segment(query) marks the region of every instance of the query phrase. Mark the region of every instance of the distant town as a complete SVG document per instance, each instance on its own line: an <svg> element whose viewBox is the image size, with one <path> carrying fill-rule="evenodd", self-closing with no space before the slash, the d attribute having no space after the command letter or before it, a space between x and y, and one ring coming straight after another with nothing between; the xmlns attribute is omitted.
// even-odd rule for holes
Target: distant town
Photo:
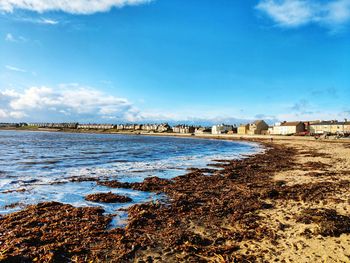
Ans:
<svg viewBox="0 0 350 263"><path fill-rule="evenodd" d="M270 126L263 120L257 120L253 122L237 125L220 124L210 127L206 127L190 125L179 125L171 126L167 123L157 124L91 124L69 123L0 123L0 128L7 129L15 128L24 129L51 129L62 130L71 129L84 131L93 130L108 130L117 132L162 133L193 134L193 135L210 134L216 135L227 134L250 135L278 135L291 136L289 135L307 136L334 135L344 137L350 137L350 122L346 119L343 121L332 120L328 121L299 121L289 122L285 121L276 123L272 126Z"/></svg>

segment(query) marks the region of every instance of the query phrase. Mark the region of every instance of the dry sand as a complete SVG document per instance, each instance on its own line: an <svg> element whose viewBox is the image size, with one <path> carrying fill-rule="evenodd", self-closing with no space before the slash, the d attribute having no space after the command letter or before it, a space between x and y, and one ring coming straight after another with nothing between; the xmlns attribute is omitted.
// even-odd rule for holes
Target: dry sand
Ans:
<svg viewBox="0 0 350 263"><path fill-rule="evenodd" d="M271 243L268 239L260 241L248 241L241 247L246 247L243 253L252 254L259 254L263 256L258 261L293 262L350 262L350 234L342 234L338 237L326 237L316 234L319 230L319 225L314 223L306 224L298 221L297 219L305 209L334 209L339 215L350 216L350 189L335 186L333 191L328 192L324 199L311 198L306 201L300 200L270 200L274 205L273 209L260 211L259 215L262 217L260 224L265 224L276 231L277 241ZM295 158L295 163L300 165L288 170L275 173L273 177L275 181L285 181L287 186L298 186L318 184L325 184L336 185L343 181L345 182L350 180L350 144L320 141L294 140L290 141L282 140L274 140L275 144L296 148L298 152ZM311 156L308 152L309 150L314 151L316 156Z"/></svg>

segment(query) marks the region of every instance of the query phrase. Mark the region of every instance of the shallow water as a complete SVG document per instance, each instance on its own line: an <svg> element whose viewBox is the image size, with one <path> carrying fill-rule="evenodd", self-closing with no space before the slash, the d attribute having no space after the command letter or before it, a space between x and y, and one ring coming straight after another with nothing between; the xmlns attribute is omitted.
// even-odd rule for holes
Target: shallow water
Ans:
<svg viewBox="0 0 350 263"><path fill-rule="evenodd" d="M116 209L125 207L133 203L148 201L157 198L154 194L123 189L112 189L97 185L93 182L70 182L70 178L83 178L90 177L131 182L140 181L149 176L156 176L164 178L169 178L183 174L191 167L201 168L216 159L228 159L241 158L243 154L251 154L261 150L258 145L249 143L203 139L123 135L107 134L87 134L7 131L0 131L0 214L8 213L21 209L24 205L33 204L44 201L57 201L71 204L75 206L90 206L95 205L102 206L109 213L115 213ZM133 202L129 204L97 204L83 200L85 195L98 192L108 192L108 191L132 197ZM9 209L4 206L18 202L20 205ZM24 189L23 192L10 191Z"/></svg>

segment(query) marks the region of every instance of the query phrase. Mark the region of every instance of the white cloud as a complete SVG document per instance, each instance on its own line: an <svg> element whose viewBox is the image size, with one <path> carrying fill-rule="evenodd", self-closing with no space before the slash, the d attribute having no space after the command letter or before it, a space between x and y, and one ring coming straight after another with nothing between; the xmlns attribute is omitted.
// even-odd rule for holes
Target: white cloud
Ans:
<svg viewBox="0 0 350 263"><path fill-rule="evenodd" d="M0 110L0 120L3 119L7 118L8 116L8 115L5 110L1 109Z"/></svg>
<svg viewBox="0 0 350 263"><path fill-rule="evenodd" d="M0 120L5 119L11 120L16 121L14 120L22 119L27 116L24 112L18 111L8 111L1 109L0 110Z"/></svg>
<svg viewBox="0 0 350 263"><path fill-rule="evenodd" d="M41 25L46 25L50 26L66 23L66 21L60 21L56 19L45 17L30 16L16 15L15 14L10 18L13 19L15 21L27 23L29 23ZM21 40L21 37L20 37L16 39L19 40ZM1 11L1 5L0 7L0 13ZM24 38L26 42L26 40L24 37L23 40ZM20 41L16 41L19 42L21 42Z"/></svg>
<svg viewBox="0 0 350 263"><path fill-rule="evenodd" d="M341 120L347 117L349 119L350 112L337 112L331 109L327 111L304 100L299 101L295 104L285 105L283 109L276 116L262 115L243 116L237 111L233 110L228 112L226 108L218 109L206 108L194 109L192 104L190 108L185 106L172 110L156 109L140 110L127 99L107 94L96 89L79 85L75 83L63 84L55 88L49 87L32 87L22 90L10 89L0 90L0 122L5 121L48 121L52 122L65 121L92 122L111 122L115 123L122 122L161 122L168 121L172 123L186 123L208 125L220 123L225 123L238 124L261 118L273 122L280 120L305 120L328 119L337 119Z"/></svg>
<svg viewBox="0 0 350 263"><path fill-rule="evenodd" d="M23 90L7 89L0 92L0 121L8 120L9 121L68 121L91 122L111 122L115 123L122 122L158 122L169 121L173 123L220 123L227 119L233 123L239 120L227 117L227 115L219 117L212 116L213 112L209 115L205 115L202 110L198 116L189 116L188 112L193 112L189 110L184 112L173 112L169 113L162 110L149 110L141 111L126 99L113 96L89 87L85 87L75 83L63 84L56 88L46 87L31 87Z"/></svg>
<svg viewBox="0 0 350 263"><path fill-rule="evenodd" d="M46 18L42 18L36 21L40 24L52 25L55 25L59 24L59 21L51 19Z"/></svg>
<svg viewBox="0 0 350 263"><path fill-rule="evenodd" d="M16 41L13 35L9 33L7 35L6 33L5 40L11 42L16 42Z"/></svg>
<svg viewBox="0 0 350 263"><path fill-rule="evenodd" d="M0 118L13 118L20 119L26 116L46 116L46 118L52 118L52 120L66 117L71 120L92 119L90 120L115 118L113 119L133 120L141 118L139 113L127 99L112 96L88 87L74 86L65 85L56 89L45 87L34 87L28 88L22 91L12 90L8 90L0 91L0 104L2 108L0 112Z"/></svg>
<svg viewBox="0 0 350 263"><path fill-rule="evenodd" d="M16 37L12 34L11 33L7 33L5 36L5 41L12 42L26 42L27 40L27 39L21 36L17 37Z"/></svg>
<svg viewBox="0 0 350 263"><path fill-rule="evenodd" d="M5 67L7 70L19 72L26 73L27 71L23 69L16 67L8 65L5 66Z"/></svg>
<svg viewBox="0 0 350 263"><path fill-rule="evenodd" d="M328 1L312 0L261 0L256 7L258 10L264 13L268 16L280 26L285 27L296 27L311 24L317 24L323 26L334 28L343 26L350 21L350 0L332 0Z"/></svg>
<svg viewBox="0 0 350 263"><path fill-rule="evenodd" d="M74 14L92 14L92 13L109 11L112 7L122 7L128 5L137 5L151 2L153 0L29 0L0 0L0 10L7 12L12 12L16 9L23 9L37 12L41 13L49 11L61 11Z"/></svg>
<svg viewBox="0 0 350 263"><path fill-rule="evenodd" d="M23 112L19 111L12 111L10 112L9 113L9 117L16 119L21 119L27 116L28 115Z"/></svg>

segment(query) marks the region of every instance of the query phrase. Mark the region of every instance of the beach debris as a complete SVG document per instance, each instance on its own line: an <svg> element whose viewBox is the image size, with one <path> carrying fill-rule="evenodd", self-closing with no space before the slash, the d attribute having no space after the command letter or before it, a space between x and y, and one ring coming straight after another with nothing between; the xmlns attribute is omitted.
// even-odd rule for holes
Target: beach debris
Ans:
<svg viewBox="0 0 350 263"><path fill-rule="evenodd" d="M110 203L125 203L132 202L132 199L129 197L115 194L111 192L107 192L109 193L102 193L90 194L86 196L85 195L85 200L93 202Z"/></svg>
<svg viewBox="0 0 350 263"><path fill-rule="evenodd" d="M18 207L22 207L22 208L26 206L22 203L20 202L14 202L16 203L12 203L4 206L4 209L12 209Z"/></svg>
<svg viewBox="0 0 350 263"><path fill-rule="evenodd" d="M16 192L23 192L28 191L24 188L18 188L20 189L7 190L0 193L6 194Z"/></svg>
<svg viewBox="0 0 350 263"><path fill-rule="evenodd" d="M22 211L3 216L0 220L0 244L1 249L0 254L0 261L5 262L67 262L76 257L85 254L93 253L92 249L96 249L95 244L106 238L106 229L111 220L111 217L103 215L104 210L96 207L76 208L72 206L54 202L43 203L29 206ZM95 256L89 255L93 258Z"/></svg>
<svg viewBox="0 0 350 263"><path fill-rule="evenodd" d="M112 188L120 188L131 189L141 191L149 191L156 192L160 191L166 186L167 186L172 183L169 180L160 178L153 176L155 177L150 177L143 179L145 180L141 183L133 183L114 181L116 180L110 181L99 181L98 179L97 184L99 185L106 186Z"/></svg>
<svg viewBox="0 0 350 263"><path fill-rule="evenodd" d="M279 223L276 230L270 225L261 223L262 218L259 213L273 208L276 202L291 200L313 203L324 201L333 191L349 191L350 180L341 180L334 182L314 182L309 184L289 185L283 181L274 181L273 176L276 172L302 168L294 161L298 152L295 148L265 143L266 151L244 159L221 162L219 170L189 169L188 173L169 180L156 177L146 178L143 182L129 183L96 179L97 184L112 188L123 188L160 193L166 196L165 200L134 205L128 208L128 221L125 228L108 229L112 216L103 215L103 209L94 207L78 208L68 205L52 202L30 206L21 211L0 217L0 261L75 262L255 262L262 257L264 252L252 251L249 255L242 252L241 244L247 241L267 241L273 244L278 244L279 232L289 228L288 224ZM318 226L318 232L306 231L309 236L319 235L336 237L344 233L349 233L349 216L337 214L334 210L311 209L302 212L296 221L306 224L314 223ZM109 193L91 195L93 200L100 201L114 196ZM317 155L317 152L303 150L305 155ZM314 164L305 166L305 170L312 172Z"/></svg>
<svg viewBox="0 0 350 263"><path fill-rule="evenodd" d="M346 233L350 233L350 216L340 215L333 209L305 209L302 213L296 220L305 224L309 224L313 223L317 224L318 228L316 234L319 234L325 237L327 236L338 237L342 234Z"/></svg>

